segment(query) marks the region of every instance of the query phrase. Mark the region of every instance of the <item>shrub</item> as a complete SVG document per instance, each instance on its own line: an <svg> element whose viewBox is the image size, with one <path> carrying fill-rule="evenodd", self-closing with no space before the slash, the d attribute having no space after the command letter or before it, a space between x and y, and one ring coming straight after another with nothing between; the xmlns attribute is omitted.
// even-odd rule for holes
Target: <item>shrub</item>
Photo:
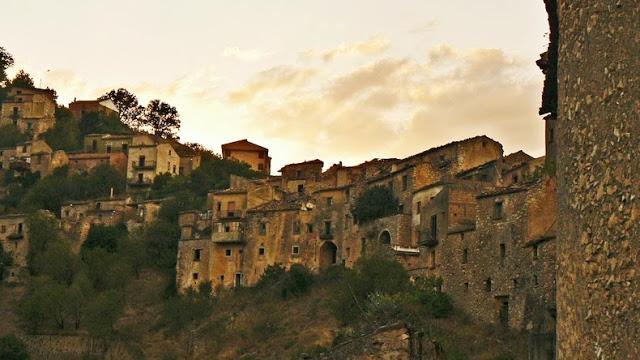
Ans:
<svg viewBox="0 0 640 360"><path fill-rule="evenodd" d="M0 359L7 360L24 360L29 359L29 355L27 351L26 344L20 339L13 335L6 335L0 338Z"/></svg>
<svg viewBox="0 0 640 360"><path fill-rule="evenodd" d="M364 223L380 218L392 215L398 212L398 202L389 188L380 186L376 186L368 189L361 194L357 199L352 209L352 212L358 221Z"/></svg>
<svg viewBox="0 0 640 360"><path fill-rule="evenodd" d="M293 264L290 268L283 280L281 287L280 293L283 298L293 297L302 295L308 292L312 285L314 280L314 278L310 271L304 266L299 264Z"/></svg>
<svg viewBox="0 0 640 360"><path fill-rule="evenodd" d="M116 290L108 290L98 295L93 301L88 304L86 311L86 326L91 336L99 338L107 338L113 335L114 331L113 326L122 313L124 306L124 294Z"/></svg>

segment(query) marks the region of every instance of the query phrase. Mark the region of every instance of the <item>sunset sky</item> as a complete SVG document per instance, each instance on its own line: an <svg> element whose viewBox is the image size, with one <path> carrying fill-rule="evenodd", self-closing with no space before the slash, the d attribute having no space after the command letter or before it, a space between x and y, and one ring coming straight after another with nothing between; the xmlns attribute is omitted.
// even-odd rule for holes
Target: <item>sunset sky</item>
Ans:
<svg viewBox="0 0 640 360"><path fill-rule="evenodd" d="M324 160L327 167L340 160L349 165L376 157L403 157L450 141L485 134L503 143L506 153L522 149L537 157L544 154L543 122L537 114L543 78L535 63L547 42L546 12L542 1L518 0L393 0L237 0L233 1L201 0L186 1L134 0L87 1L83 0L3 0L3 19L0 23L0 44L14 56L16 63L10 75L22 68L33 75L37 86L56 88L62 105L75 99L92 99L113 88L124 87L137 94L143 104L156 97L177 107L182 119L181 140L201 143L219 153L222 143L244 138L269 148L275 173L283 164L317 158Z"/></svg>

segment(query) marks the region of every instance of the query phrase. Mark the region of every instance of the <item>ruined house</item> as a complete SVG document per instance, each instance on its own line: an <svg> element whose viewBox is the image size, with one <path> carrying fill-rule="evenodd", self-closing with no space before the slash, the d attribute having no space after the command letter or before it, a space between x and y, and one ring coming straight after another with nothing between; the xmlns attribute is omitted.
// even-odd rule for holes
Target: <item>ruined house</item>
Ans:
<svg viewBox="0 0 640 360"><path fill-rule="evenodd" d="M60 210L60 221L61 229L72 238L76 240L76 251L86 239L92 225L105 225L112 226L125 221L129 218L133 217L133 211L130 206L132 202L130 197L108 197L104 198L81 201L68 201L64 202Z"/></svg>
<svg viewBox="0 0 640 360"><path fill-rule="evenodd" d="M89 134L84 137L83 144L84 152L91 153L112 153L121 152L126 154L128 153L128 149L132 142L133 135L129 134Z"/></svg>
<svg viewBox="0 0 640 360"><path fill-rule="evenodd" d="M28 172L33 173L39 173L41 177L49 175L55 168L63 166L68 163L68 159L67 154L63 151L53 151L49 145L43 140L33 140L18 144L13 148L0 149L0 170L13 170L16 177Z"/></svg>
<svg viewBox="0 0 640 360"><path fill-rule="evenodd" d="M108 116L118 116L118 110L114 103L109 99L97 100L77 100L73 99L75 100L69 104L69 109L73 115L76 120L80 120L84 114L93 112L97 113L101 113Z"/></svg>
<svg viewBox="0 0 640 360"><path fill-rule="evenodd" d="M387 249L407 268L413 278L435 276L443 278L443 289L451 294L455 302L479 320L547 336L554 328L555 238L555 181L541 173L542 161L520 152L503 157L502 145L484 135L433 148L403 159L377 159L354 166L333 165L323 172L323 162L317 159L283 166L280 176L255 181L232 176L230 189L210 193L208 215L191 213L181 215L182 238L179 245L177 271L177 286L183 290L209 280L213 285L229 287L255 284L268 266L277 263L287 266L301 263L315 272L336 264L352 267L359 257L375 249ZM380 186L388 188L397 200L397 210L391 215L365 223L359 222L351 210L358 196L367 189ZM553 348L553 338L547 344Z"/></svg>
<svg viewBox="0 0 640 360"><path fill-rule="evenodd" d="M5 270L4 279L0 279L9 282L16 282L20 281L20 273L27 267L27 258L29 243L28 228L26 222L26 215L22 214L10 214L8 215L0 215L0 245L5 253L9 253L13 261L13 265Z"/></svg>
<svg viewBox="0 0 640 360"><path fill-rule="evenodd" d="M2 102L0 112L0 126L12 124L17 126L20 131L31 135L35 138L55 125L56 96L54 91L49 89L10 87L7 98Z"/></svg>
<svg viewBox="0 0 640 360"><path fill-rule="evenodd" d="M221 146L223 158L226 159L234 159L249 164L252 170L270 174L271 170L271 158L268 153L268 149L259 145L250 142L246 139L236 141L224 144Z"/></svg>

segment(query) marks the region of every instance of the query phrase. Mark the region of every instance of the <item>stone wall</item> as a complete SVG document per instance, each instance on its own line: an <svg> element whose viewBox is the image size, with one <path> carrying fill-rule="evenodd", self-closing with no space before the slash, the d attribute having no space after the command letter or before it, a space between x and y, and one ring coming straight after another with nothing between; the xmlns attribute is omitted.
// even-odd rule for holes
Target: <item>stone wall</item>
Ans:
<svg viewBox="0 0 640 360"><path fill-rule="evenodd" d="M640 0L605 1L559 0L556 7L559 20L558 95L558 116L557 123L558 161L557 165L559 205L558 230L559 237L558 302L558 354L561 359L640 358L640 210L640 163L638 159L640 144L640 34L638 30L640 15ZM551 16L556 9L550 5ZM556 1L546 1L553 6Z"/></svg>

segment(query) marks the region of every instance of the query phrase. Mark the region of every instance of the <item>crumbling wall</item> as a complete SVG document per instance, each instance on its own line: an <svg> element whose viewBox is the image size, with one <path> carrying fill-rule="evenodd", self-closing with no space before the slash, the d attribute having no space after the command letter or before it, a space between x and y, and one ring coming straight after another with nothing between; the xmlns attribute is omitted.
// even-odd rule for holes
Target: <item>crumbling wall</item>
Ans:
<svg viewBox="0 0 640 360"><path fill-rule="evenodd" d="M640 39L638 24L640 17L640 0L600 1L576 0L559 0L557 11L559 19L558 82L558 194L559 198L558 237L558 356L562 359L635 359L640 358L640 224L640 163L638 159L640 144Z"/></svg>

